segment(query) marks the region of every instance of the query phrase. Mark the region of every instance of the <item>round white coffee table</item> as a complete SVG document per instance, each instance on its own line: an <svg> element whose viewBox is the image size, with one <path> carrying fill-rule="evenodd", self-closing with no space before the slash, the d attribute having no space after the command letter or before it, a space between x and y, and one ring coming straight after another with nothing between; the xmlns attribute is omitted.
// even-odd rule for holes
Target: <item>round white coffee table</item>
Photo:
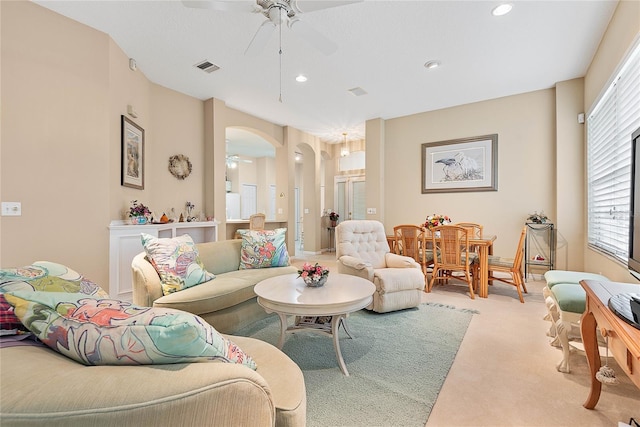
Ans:
<svg viewBox="0 0 640 427"><path fill-rule="evenodd" d="M338 328L348 314L366 307L372 302L375 285L368 280L355 276L335 273L331 272L324 286L316 288L306 286L302 279L295 274L277 276L259 282L254 288L258 302L266 311L278 314L281 324L280 338L277 346L281 349L284 343L286 332L302 329L325 333L333 337L334 347L340 368L345 376L349 375L340 350L338 335ZM288 327L287 315L307 317L312 316L331 316L331 326L330 330L314 325L310 325L305 322L297 322L295 326Z"/></svg>

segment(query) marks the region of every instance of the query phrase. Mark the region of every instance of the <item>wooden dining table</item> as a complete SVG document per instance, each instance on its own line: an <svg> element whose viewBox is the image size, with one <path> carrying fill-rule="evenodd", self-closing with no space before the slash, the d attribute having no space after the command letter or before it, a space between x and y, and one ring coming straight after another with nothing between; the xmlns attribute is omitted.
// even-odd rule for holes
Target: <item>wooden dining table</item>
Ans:
<svg viewBox="0 0 640 427"><path fill-rule="evenodd" d="M479 282L478 296L482 298L488 298L488 289L490 281L488 265L488 257L493 254L493 242L497 239L497 235L485 235L482 237L471 237L469 240L469 247L474 246L478 248L479 275L480 273ZM386 238L392 252L400 254L400 248L396 247L394 235L387 235Z"/></svg>
<svg viewBox="0 0 640 427"><path fill-rule="evenodd" d="M497 236L493 235L485 235L482 237L473 237L469 239L469 245L478 247L479 275L479 283L478 296L482 298L488 298L489 279L488 256L493 254L493 242L496 240Z"/></svg>

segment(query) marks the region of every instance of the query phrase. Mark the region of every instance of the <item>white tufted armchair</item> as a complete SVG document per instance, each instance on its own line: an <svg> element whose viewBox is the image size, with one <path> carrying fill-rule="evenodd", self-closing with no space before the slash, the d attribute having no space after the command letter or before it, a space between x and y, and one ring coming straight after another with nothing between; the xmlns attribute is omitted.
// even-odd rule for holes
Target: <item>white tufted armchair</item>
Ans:
<svg viewBox="0 0 640 427"><path fill-rule="evenodd" d="M371 220L351 220L340 223L336 228L336 254L339 273L355 275L370 280L376 287L372 304L366 308L378 312L388 312L418 306L421 301L421 295L425 280L420 265L412 258L391 253L382 222Z"/></svg>

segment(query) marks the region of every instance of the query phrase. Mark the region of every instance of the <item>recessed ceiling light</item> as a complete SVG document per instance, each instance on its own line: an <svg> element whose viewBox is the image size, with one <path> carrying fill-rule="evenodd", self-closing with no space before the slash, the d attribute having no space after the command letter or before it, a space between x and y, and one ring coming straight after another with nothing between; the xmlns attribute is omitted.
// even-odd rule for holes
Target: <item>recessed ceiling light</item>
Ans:
<svg viewBox="0 0 640 427"><path fill-rule="evenodd" d="M301 74L297 76L296 79L297 82L305 82L307 81L307 77Z"/></svg>
<svg viewBox="0 0 640 427"><path fill-rule="evenodd" d="M440 61L436 60L431 60L427 62L423 65L428 69L433 69L438 67L441 65Z"/></svg>
<svg viewBox="0 0 640 427"><path fill-rule="evenodd" d="M493 16L501 16L505 15L511 11L513 7L512 4L506 3L505 3L495 7L491 12Z"/></svg>

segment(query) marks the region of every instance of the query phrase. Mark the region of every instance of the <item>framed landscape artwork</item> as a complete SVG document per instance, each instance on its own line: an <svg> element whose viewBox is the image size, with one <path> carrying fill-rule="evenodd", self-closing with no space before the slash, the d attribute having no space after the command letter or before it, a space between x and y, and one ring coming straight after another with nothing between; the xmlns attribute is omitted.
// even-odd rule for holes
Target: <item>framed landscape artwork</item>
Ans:
<svg viewBox="0 0 640 427"><path fill-rule="evenodd" d="M497 134L421 144L422 167L421 184L422 193L464 192L481 191L497 191Z"/></svg>
<svg viewBox="0 0 640 427"><path fill-rule="evenodd" d="M121 117L121 141L122 145L121 158L121 185L138 189L144 189L144 129L139 126L123 115Z"/></svg>

